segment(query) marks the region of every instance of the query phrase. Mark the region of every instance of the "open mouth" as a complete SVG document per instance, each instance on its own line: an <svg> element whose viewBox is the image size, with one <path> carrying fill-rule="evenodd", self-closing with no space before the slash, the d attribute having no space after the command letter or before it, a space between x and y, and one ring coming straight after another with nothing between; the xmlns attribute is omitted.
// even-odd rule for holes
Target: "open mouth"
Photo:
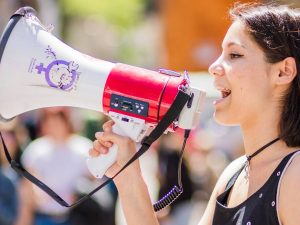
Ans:
<svg viewBox="0 0 300 225"><path fill-rule="evenodd" d="M223 88L219 91L221 91L221 95L223 99L227 97L231 94L231 90L226 88Z"/></svg>

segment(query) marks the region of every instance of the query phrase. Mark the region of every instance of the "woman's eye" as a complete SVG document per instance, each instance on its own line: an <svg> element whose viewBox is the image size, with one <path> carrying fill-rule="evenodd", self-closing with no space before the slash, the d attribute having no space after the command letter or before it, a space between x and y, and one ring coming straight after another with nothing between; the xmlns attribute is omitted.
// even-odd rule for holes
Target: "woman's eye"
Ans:
<svg viewBox="0 0 300 225"><path fill-rule="evenodd" d="M243 55L235 53L231 53L229 54L231 59L234 59L242 57Z"/></svg>

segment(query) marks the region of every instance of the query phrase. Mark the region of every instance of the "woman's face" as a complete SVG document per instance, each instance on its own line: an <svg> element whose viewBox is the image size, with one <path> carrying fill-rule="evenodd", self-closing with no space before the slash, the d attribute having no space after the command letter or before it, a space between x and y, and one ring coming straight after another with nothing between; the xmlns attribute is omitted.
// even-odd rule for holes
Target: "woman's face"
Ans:
<svg viewBox="0 0 300 225"><path fill-rule="evenodd" d="M263 52L246 31L244 26L240 21L235 21L228 30L222 44L223 51L219 58L210 66L209 70L210 74L214 76L214 85L220 92L221 97L217 100L214 103L216 111L214 116L217 122L228 125L247 125L247 123L253 123L267 108L271 106L273 89L270 75L276 72L272 64L267 63Z"/></svg>

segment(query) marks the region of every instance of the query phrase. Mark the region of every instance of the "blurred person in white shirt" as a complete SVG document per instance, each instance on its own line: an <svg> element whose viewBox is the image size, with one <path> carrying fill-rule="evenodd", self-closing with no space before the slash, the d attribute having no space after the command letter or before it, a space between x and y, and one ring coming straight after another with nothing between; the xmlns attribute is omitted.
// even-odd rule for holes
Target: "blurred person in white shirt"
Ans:
<svg viewBox="0 0 300 225"><path fill-rule="evenodd" d="M76 184L80 178L84 177L89 175L86 165L87 150L92 144L90 140L74 133L70 119L70 112L68 108L50 108L41 110L40 125L40 129L42 136L30 143L24 152L21 159L24 166L39 179L46 184L65 200L70 203L74 201ZM61 206L56 202L47 194L34 185L28 182L24 186L31 190L32 196L27 196L31 198L31 212L32 218L27 218L29 225L31 220L33 225L70 225L69 209Z"/></svg>

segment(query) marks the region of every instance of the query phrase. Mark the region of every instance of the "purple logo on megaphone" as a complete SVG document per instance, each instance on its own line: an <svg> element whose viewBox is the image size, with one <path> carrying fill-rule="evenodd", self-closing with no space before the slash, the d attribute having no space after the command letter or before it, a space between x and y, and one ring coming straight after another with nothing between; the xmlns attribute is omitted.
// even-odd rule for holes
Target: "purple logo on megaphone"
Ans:
<svg viewBox="0 0 300 225"><path fill-rule="evenodd" d="M52 87L58 88L64 90L69 90L74 84L76 80L77 76L78 63L76 65L74 61L69 62L62 60L55 60L46 67L44 67L43 63L39 63L41 64L35 67L35 70L36 68L38 74L45 73L45 77L48 84Z"/></svg>
<svg viewBox="0 0 300 225"><path fill-rule="evenodd" d="M55 59L48 64L49 65L44 66L44 62L39 64L34 67L36 71L38 74L42 74L44 72L47 83L52 87L64 90L72 90L77 80L80 73L78 71L79 65L73 61L68 62L68 61L56 59L56 55L54 51L52 50L50 46L49 45L45 52L47 55L46 59L47 58Z"/></svg>

